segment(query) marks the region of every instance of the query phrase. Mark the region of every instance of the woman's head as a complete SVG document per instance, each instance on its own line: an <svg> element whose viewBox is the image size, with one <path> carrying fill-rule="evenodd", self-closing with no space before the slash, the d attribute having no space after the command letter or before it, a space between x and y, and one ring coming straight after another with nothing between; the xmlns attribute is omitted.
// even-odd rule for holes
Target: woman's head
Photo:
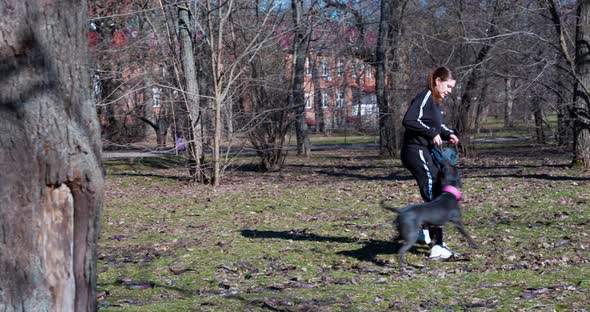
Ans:
<svg viewBox="0 0 590 312"><path fill-rule="evenodd" d="M435 69L429 74L428 81L428 87L432 93L436 103L441 106L442 99L449 95L454 87L456 82L451 71L448 67L442 66Z"/></svg>

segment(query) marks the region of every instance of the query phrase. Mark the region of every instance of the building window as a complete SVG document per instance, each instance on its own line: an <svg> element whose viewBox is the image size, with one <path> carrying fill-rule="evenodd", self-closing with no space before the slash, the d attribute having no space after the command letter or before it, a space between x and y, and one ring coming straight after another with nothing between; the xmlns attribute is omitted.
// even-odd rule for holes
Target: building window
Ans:
<svg viewBox="0 0 590 312"><path fill-rule="evenodd" d="M93 86L94 96L96 100L100 99L101 91L101 78L97 71L93 76Z"/></svg>
<svg viewBox="0 0 590 312"><path fill-rule="evenodd" d="M326 93L322 93L322 108L327 108L328 106L328 94Z"/></svg>
<svg viewBox="0 0 590 312"><path fill-rule="evenodd" d="M329 72L328 69L328 63L326 61L322 61L321 64L321 69L322 75L323 77L327 77Z"/></svg>
<svg viewBox="0 0 590 312"><path fill-rule="evenodd" d="M161 93L161 89L157 87L153 87L152 89L153 107L156 108L161 107L161 103L160 99Z"/></svg>
<svg viewBox="0 0 590 312"><path fill-rule="evenodd" d="M305 63L306 74L307 76L311 76L312 74L312 67L311 69L309 58L306 58Z"/></svg>
<svg viewBox="0 0 590 312"><path fill-rule="evenodd" d="M345 68L345 64L341 61L339 61L338 64L338 77L342 77L344 76Z"/></svg>
<svg viewBox="0 0 590 312"><path fill-rule="evenodd" d="M337 105L338 108L342 108L343 106L344 97L344 93L343 92L339 92L337 93L337 97L336 101Z"/></svg>
<svg viewBox="0 0 590 312"><path fill-rule="evenodd" d="M357 65L357 68L359 75L360 73L360 77L362 77L365 70L365 65L361 63Z"/></svg>
<svg viewBox="0 0 590 312"><path fill-rule="evenodd" d="M353 78L357 78L358 77L357 74L357 66L356 64L352 64L352 76Z"/></svg>
<svg viewBox="0 0 590 312"><path fill-rule="evenodd" d="M311 95L310 93L305 93L305 106L307 109L311 109L312 108Z"/></svg>
<svg viewBox="0 0 590 312"><path fill-rule="evenodd" d="M371 65L367 65L366 72L366 76L367 78L371 78L372 76L372 67Z"/></svg>

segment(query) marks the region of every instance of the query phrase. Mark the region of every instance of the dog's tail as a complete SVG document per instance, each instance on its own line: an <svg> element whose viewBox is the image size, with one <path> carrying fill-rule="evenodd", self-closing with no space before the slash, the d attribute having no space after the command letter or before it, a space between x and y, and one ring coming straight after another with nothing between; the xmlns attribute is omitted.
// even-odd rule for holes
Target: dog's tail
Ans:
<svg viewBox="0 0 590 312"><path fill-rule="evenodd" d="M386 200L381 200L380 204L382 208L399 214L400 212L399 208L394 207L386 202Z"/></svg>

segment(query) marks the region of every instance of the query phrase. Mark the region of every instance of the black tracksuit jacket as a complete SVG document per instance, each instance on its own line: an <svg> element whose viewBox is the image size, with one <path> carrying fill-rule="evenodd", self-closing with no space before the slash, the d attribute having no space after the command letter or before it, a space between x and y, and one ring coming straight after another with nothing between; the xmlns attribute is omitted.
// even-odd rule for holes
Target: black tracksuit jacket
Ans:
<svg viewBox="0 0 590 312"><path fill-rule="evenodd" d="M444 114L440 107L436 104L430 90L426 89L418 94L412 101L403 119L403 126L405 127L404 140L401 152L401 160L405 167L410 170L412 174L418 183L421 195L424 201L428 202L435 198L440 192L440 186L438 176L438 167L434 162L430 150L434 147L433 140L436 135L441 135L442 140L448 140L450 135L456 133L445 125L444 118Z"/></svg>
<svg viewBox="0 0 590 312"><path fill-rule="evenodd" d="M436 105L430 90L426 89L418 94L413 100L406 113L403 120L403 126L405 127L404 142L405 145L418 145L428 147L432 147L434 137L440 133L442 140L448 140L450 135L456 133L445 126L444 119L444 114L440 107Z"/></svg>

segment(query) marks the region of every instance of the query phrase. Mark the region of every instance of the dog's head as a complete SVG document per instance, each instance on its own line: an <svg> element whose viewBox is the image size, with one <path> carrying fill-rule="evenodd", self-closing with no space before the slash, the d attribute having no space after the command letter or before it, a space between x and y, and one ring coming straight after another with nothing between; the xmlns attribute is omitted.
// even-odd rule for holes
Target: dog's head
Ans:
<svg viewBox="0 0 590 312"><path fill-rule="evenodd" d="M452 165L448 160L444 160L442 164L442 171L441 169L442 178L441 180L442 186L448 185L453 186L459 188L462 186L460 179L459 173L456 167L457 166Z"/></svg>

